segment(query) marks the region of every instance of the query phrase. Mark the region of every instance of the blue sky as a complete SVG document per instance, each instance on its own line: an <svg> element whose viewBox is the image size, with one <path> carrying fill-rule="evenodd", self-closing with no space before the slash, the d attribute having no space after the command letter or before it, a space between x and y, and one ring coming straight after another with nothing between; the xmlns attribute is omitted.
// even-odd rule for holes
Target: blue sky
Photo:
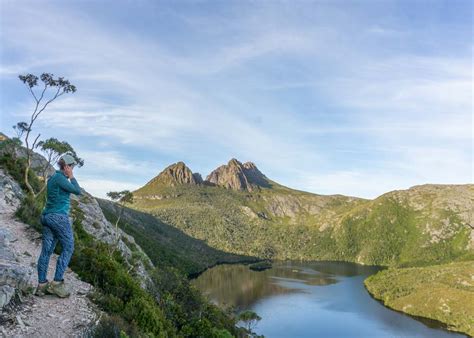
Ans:
<svg viewBox="0 0 474 338"><path fill-rule="evenodd" d="M45 137L56 137L72 144L87 164L75 172L80 184L96 196L104 196L108 190L137 189L171 163L183 161L194 171L206 176L210 171L234 157L243 162L252 160L269 178L292 188L323 194L342 194L373 198L388 191L428 183L473 183L473 42L472 1L122 1L0 1L0 87L1 131L13 136L12 124L28 119L34 103L17 74L50 72L67 78L79 88L75 94L61 97L38 119L35 130Z"/></svg>

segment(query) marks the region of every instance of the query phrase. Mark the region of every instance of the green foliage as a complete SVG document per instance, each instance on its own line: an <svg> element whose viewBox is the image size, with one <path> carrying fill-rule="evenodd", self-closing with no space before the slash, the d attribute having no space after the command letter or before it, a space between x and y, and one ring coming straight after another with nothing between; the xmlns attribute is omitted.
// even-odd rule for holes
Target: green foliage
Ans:
<svg viewBox="0 0 474 338"><path fill-rule="evenodd" d="M215 306L208 303L196 289L190 285L185 275L177 269L164 266L151 270L152 282L146 291L142 288L139 280L128 273L129 266L121 254L116 248L97 240L82 227L84 215L76 200L71 200L71 214L73 222L75 250L69 266L83 279L95 286L95 291L91 297L108 315L89 335L96 337L167 337L171 336L192 337L226 337L226 333L234 334L238 332L233 318ZM40 231L39 217L44 204L44 199L36 199L27 194L17 214L26 223L32 225ZM0 160L21 178L21 161L13 162L11 158L3 156ZM143 259L135 251L131 260Z"/></svg>
<svg viewBox="0 0 474 338"><path fill-rule="evenodd" d="M20 140L24 133L30 131L30 128L27 122L18 122L16 125L12 126L15 131L17 135L17 139Z"/></svg>
<svg viewBox="0 0 474 338"><path fill-rule="evenodd" d="M49 73L42 73L40 77L36 76L32 74L19 75L19 79L26 85L31 89L38 86L38 79L41 79L44 85L45 91L44 89L43 94L48 87L57 87L58 94L55 94L58 96L64 93L76 92L76 88L73 84L72 86L69 81L64 79L63 77L59 77L55 79L53 74ZM43 96L42 94L41 98L42 100Z"/></svg>
<svg viewBox="0 0 474 338"><path fill-rule="evenodd" d="M261 317L257 315L258 314L253 311L249 310L244 310L246 311L241 312L237 317L238 320L243 322L245 325L248 331L251 333L253 329L261 319Z"/></svg>
<svg viewBox="0 0 474 338"><path fill-rule="evenodd" d="M194 286L192 286L182 273L178 269L171 267L161 267L154 270L151 276L153 281L153 288L152 292L155 296L155 298L159 298L166 316L180 332L184 336L195 337L193 336L207 337L212 336L211 330L216 329L223 329L230 332L236 333L235 323L234 319L217 307L206 300Z"/></svg>
<svg viewBox="0 0 474 338"><path fill-rule="evenodd" d="M449 329L466 333L470 336L474 336L474 288L472 284L472 277L474 273L474 261L462 262L415 268L392 269L384 270L366 279L365 284L368 290L374 297L383 301L385 305L399 311L405 312L411 315L424 317L436 320L447 324Z"/></svg>
<svg viewBox="0 0 474 338"><path fill-rule="evenodd" d="M27 188L23 178L25 173L26 167L26 159L22 158L17 158L12 152L7 151L3 153L0 151L0 166L5 169L7 173L15 179L19 184L22 189L26 192ZM42 183L35 174L31 171L29 171L29 181L35 192L40 191L42 187ZM0 142L0 148L6 144L7 140Z"/></svg>
<svg viewBox="0 0 474 338"><path fill-rule="evenodd" d="M0 141L0 155L7 155L11 157L14 161L16 158L16 152L19 147L21 147L22 142L21 141L19 137L15 137L13 138L9 138L2 141Z"/></svg>
<svg viewBox="0 0 474 338"><path fill-rule="evenodd" d="M117 225L128 234L133 236L137 244L144 250L155 266L172 266L185 273L189 276L195 275L207 268L218 263L230 263L240 261L255 261L255 258L230 254L211 248L202 241L192 238L176 228L165 223L154 217L149 214L133 210L110 202L106 200L98 199L99 204L106 218L112 223L116 223L118 215L122 215Z"/></svg>
<svg viewBox="0 0 474 338"><path fill-rule="evenodd" d="M83 213L79 208L75 207L73 211L75 236L75 251L70 264L71 268L78 273L82 279L94 285L101 292L95 295L94 299L106 312L120 315L129 323L135 325L143 332L157 336L172 334L174 330L163 314L161 309L154 300L127 271L127 267L119 252L110 248L107 244L97 241L82 228Z"/></svg>
<svg viewBox="0 0 474 338"><path fill-rule="evenodd" d="M44 205L44 198L35 198L31 195L28 194L22 201L20 206L17 210L15 214L19 219L26 223L30 225L36 230L40 233L42 230L42 225L40 221L41 213L43 209Z"/></svg>
<svg viewBox="0 0 474 338"><path fill-rule="evenodd" d="M174 186L144 186L135 193L138 198L133 208L153 214L158 219L180 229L190 236L203 240L211 246L222 251L274 259L331 260L390 266L407 266L422 265L474 258L474 252L468 250L470 228L462 225L459 215L440 204L434 209L431 205L432 196L418 192L409 191L401 193L402 199L388 193L373 201L352 199L342 196L322 196L281 188L263 189L252 193L207 186L182 185ZM408 201L411 194L423 202L416 210ZM439 232L442 236L438 239L427 231L427 225L433 233ZM307 212L312 207L317 207L317 212ZM441 200L444 193L442 190L439 194ZM161 198L148 198L147 196L158 196Z"/></svg>
<svg viewBox="0 0 474 338"><path fill-rule="evenodd" d="M135 327L126 322L122 317L115 315L106 315L101 318L99 323L88 331L85 336L92 338L117 338L138 337L145 336L138 331L137 331Z"/></svg>
<svg viewBox="0 0 474 338"><path fill-rule="evenodd" d="M20 206L16 212L16 216L25 223L29 224L38 231L41 231L42 227L40 221L40 217L45 201L46 195L44 191L38 198L34 198L31 194L26 194ZM26 160L23 158L19 158L13 157L11 153L5 153L0 156L0 166L5 169L8 174L19 183L25 193L27 189L23 179L26 166ZM34 173L30 170L29 175L31 185L35 191L39 191L42 184Z"/></svg>
<svg viewBox="0 0 474 338"><path fill-rule="evenodd" d="M128 190L122 190L124 191L116 192L112 191L107 193L107 196L113 200L114 201L124 204L128 204L133 203L133 194Z"/></svg>
<svg viewBox="0 0 474 338"><path fill-rule="evenodd" d="M40 148L43 153L46 154L46 157L49 163L52 165L56 162L62 154L68 153L74 158L76 162L79 167L83 166L84 160L78 157L74 149L68 142L64 141L60 141L55 138L50 138L46 140L38 142L37 148Z"/></svg>

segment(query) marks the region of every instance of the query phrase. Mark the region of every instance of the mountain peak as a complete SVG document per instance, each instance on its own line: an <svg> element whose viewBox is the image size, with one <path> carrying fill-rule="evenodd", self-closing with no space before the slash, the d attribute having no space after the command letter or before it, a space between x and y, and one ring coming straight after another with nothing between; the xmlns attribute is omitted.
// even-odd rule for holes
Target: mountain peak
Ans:
<svg viewBox="0 0 474 338"><path fill-rule="evenodd" d="M235 158L233 158L229 160L227 164L228 167L232 167L237 169L238 168L243 168L243 164L238 160Z"/></svg>
<svg viewBox="0 0 474 338"><path fill-rule="evenodd" d="M167 167L157 176L147 183L147 185L158 185L173 186L185 184L190 184L194 185L202 183L202 179L200 174L196 173L193 174L191 170L187 167L185 163L180 161Z"/></svg>
<svg viewBox="0 0 474 338"><path fill-rule="evenodd" d="M205 180L215 185L235 190L246 190L250 192L259 187L270 187L269 179L259 171L255 164L251 162L247 162L243 164L235 158L232 158L227 165L222 165L210 173Z"/></svg>
<svg viewBox="0 0 474 338"><path fill-rule="evenodd" d="M244 168L249 169L257 169L256 165L252 162L248 161L250 162L247 162L243 164Z"/></svg>

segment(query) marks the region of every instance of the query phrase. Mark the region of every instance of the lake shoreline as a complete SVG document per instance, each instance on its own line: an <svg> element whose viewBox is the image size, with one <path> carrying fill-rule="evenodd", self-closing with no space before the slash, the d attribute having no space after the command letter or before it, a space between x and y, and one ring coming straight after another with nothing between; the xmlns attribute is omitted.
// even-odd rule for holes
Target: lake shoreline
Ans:
<svg viewBox="0 0 474 338"><path fill-rule="evenodd" d="M375 266L369 267L355 263L324 261L301 262L300 261L273 261L273 268L263 271L252 271L247 264L220 264L213 269L209 269L192 282L210 301L223 308L233 307L243 310L248 309L254 311L263 318L258 333L271 337L279 334L274 327L284 327L288 335L309 336L310 332L316 332L343 335L349 332L344 330L355 330L362 336L374 333L381 337L402 336L412 335L436 337L464 337L466 333L447 329L445 323L395 310L373 297L364 285L366 279L382 271L383 267ZM336 323L342 320L347 323L346 328L341 328ZM290 309L301 309L296 311Z"/></svg>
<svg viewBox="0 0 474 338"><path fill-rule="evenodd" d="M370 297L375 300L388 309L418 321L431 328L444 330L449 332L453 332L465 335L469 337L469 333L455 328L451 326L447 322L426 316L409 313L400 309L393 307L382 299L377 297L367 286L367 280L382 271L389 269L390 267L385 266L365 264L349 261L318 260L307 260L302 259L298 260L270 260L272 265L284 264L292 262L307 263L348 263L363 267L371 267L382 269L366 277L363 282L364 287ZM205 272L217 266L224 265L237 265L241 264L247 267L251 264L268 261L267 259L261 259L255 256L255 259L245 259L241 261L223 262L219 262L208 267L199 272L188 276L188 280L195 280ZM394 270L400 270L405 268L391 268Z"/></svg>
<svg viewBox="0 0 474 338"><path fill-rule="evenodd" d="M474 336L474 325L469 323L469 317L474 324L474 309L472 291L465 284L465 290L459 287L459 281L464 277L469 277L469 269L474 270L474 261L461 262L414 268L396 268L378 273L368 277L364 281L364 286L371 297L390 309L428 323L439 325L446 330L469 336ZM443 293L438 295L439 300L434 301L425 294L427 289ZM409 293L398 294L399 290L410 289ZM447 316L442 309L449 303ZM412 279L422 280L418 285ZM440 307L441 299L443 303ZM409 309L413 313L408 313Z"/></svg>
<svg viewBox="0 0 474 338"><path fill-rule="evenodd" d="M193 280L197 278L201 275L208 270L220 265L239 265L237 264L248 265L254 263L259 263L257 262L265 261L265 259L262 259L255 257L255 259L250 259L252 258L235 261L231 261L227 262L225 261L221 262L217 262L199 271L194 273L188 274L188 280Z"/></svg>
<svg viewBox="0 0 474 338"><path fill-rule="evenodd" d="M378 302L385 307L391 310L400 314L419 321L428 327L437 329L439 328L444 330L453 332L465 335L465 337L472 337L464 332L457 330L450 329L449 325L446 323L432 318L421 316L413 315L403 311L397 309L392 307L387 304L381 299L377 298L365 287L367 291L371 298ZM365 279L364 281L364 287L365 285Z"/></svg>
<svg viewBox="0 0 474 338"><path fill-rule="evenodd" d="M359 265L365 267L375 267L383 269L389 268L388 266L380 265L366 264L358 262L351 261L335 260L316 260L312 259L308 260L304 259L285 259L287 260L279 259L271 260L263 258L249 256L250 258L246 259L231 261L227 261L217 262L197 272L191 273L187 275L189 280L192 280L197 278L201 275L208 270L217 266L226 264L233 265L239 264L248 265L253 263L257 263L266 261L270 261L272 264L277 263L285 262L289 262L312 263L310 262L319 263L347 263ZM238 253L234 255L239 255Z"/></svg>

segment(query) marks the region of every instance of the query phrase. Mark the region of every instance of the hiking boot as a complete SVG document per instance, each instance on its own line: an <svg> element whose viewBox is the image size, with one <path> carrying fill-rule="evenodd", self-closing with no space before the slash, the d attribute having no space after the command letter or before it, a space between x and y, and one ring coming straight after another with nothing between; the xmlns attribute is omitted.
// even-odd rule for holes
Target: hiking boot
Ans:
<svg viewBox="0 0 474 338"><path fill-rule="evenodd" d="M40 297L44 296L47 292L47 289L49 285L49 282L44 282L46 283L39 283L36 289L35 294L36 295Z"/></svg>
<svg viewBox="0 0 474 338"><path fill-rule="evenodd" d="M65 298L69 296L71 291L67 290L67 289L64 283L64 281L58 282L50 282L46 290L46 293L56 295L61 298Z"/></svg>

